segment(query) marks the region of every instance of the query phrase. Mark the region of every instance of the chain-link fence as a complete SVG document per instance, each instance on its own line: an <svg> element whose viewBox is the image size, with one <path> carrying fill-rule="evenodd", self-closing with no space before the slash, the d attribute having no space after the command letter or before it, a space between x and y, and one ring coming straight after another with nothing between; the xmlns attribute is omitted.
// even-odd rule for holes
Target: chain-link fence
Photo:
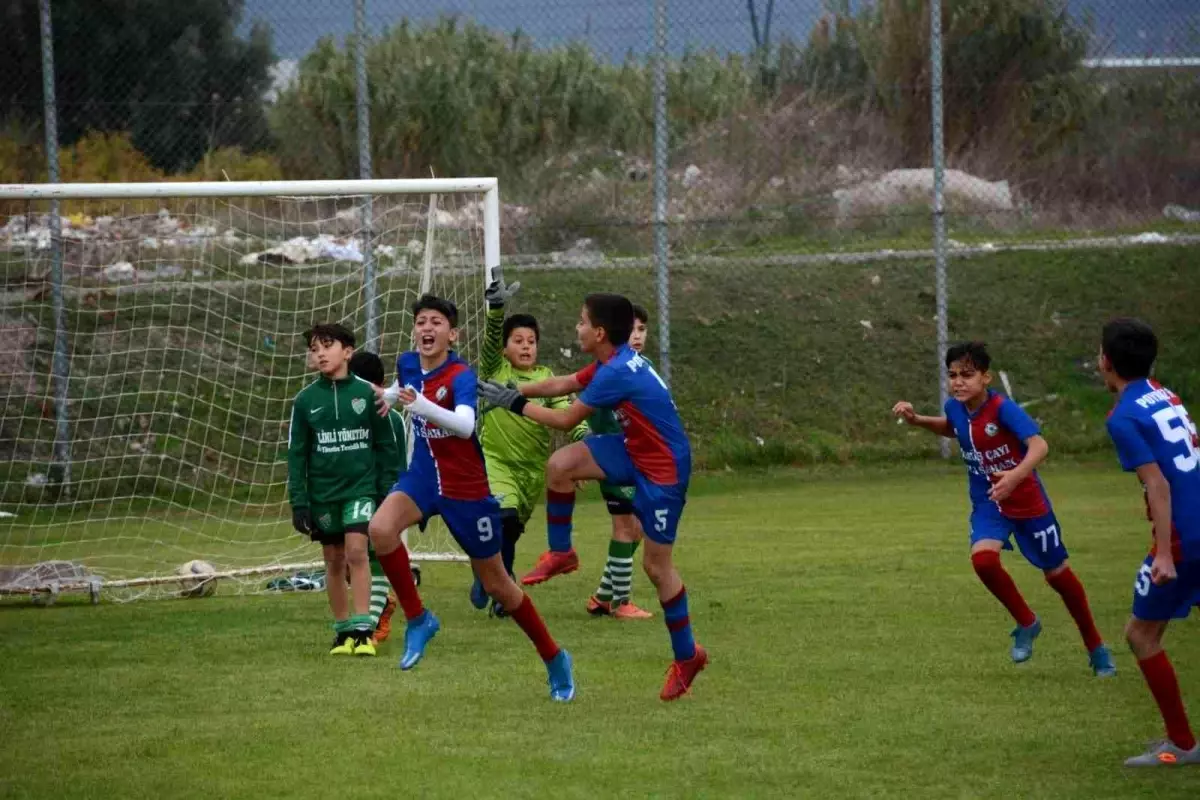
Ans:
<svg viewBox="0 0 1200 800"><path fill-rule="evenodd" d="M225 180L496 175L502 181L504 254L513 265L592 268L591 281L636 290L659 319L658 356L684 392L720 460L754 462L773 441L802 453L863 453L907 435L855 413L817 412L814 404L881 406L899 392L933 405L938 395L935 352L947 336L1005 336L1004 349L1031 364L1037 345L1072 363L1103 313L1146 309L1151 280L1096 296L1093 289L1129 258L1108 247L1157 243L1172 282L1194 271L1195 257L1177 255L1200 231L1200 8L1191 0L731 0L192 0L136 0L115 5L81 0L16 0L0 11L7 46L0 55L0 182L38 182L52 178L45 123L56 120L61 181ZM745 364L752 353L783 377L733 393L711 366ZM1021 366L1018 386L1046 398L1078 376ZM1001 265L1026 283L977 293ZM1060 285L1048 270L1025 272L1029 261L1062 265L1075 277ZM44 90L43 55L52 55L54 102ZM1038 256L1000 253L1037 244ZM41 11L49 12L53 33L43 37ZM897 363L865 377L878 359ZM983 312L1005 297L1009 311Z"/></svg>

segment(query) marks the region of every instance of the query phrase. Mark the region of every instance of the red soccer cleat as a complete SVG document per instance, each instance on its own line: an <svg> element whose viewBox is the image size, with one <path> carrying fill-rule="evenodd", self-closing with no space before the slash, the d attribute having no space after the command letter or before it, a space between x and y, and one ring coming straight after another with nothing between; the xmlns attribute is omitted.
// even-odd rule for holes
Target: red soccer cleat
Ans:
<svg viewBox="0 0 1200 800"><path fill-rule="evenodd" d="M576 571L579 567L579 560L576 552L573 548L565 553L550 551L543 553L532 570L521 578L521 584L526 586L540 584L555 576L566 574Z"/></svg>
<svg viewBox="0 0 1200 800"><path fill-rule="evenodd" d="M691 659L673 661L668 669L664 686L659 698L664 701L672 701L690 692L691 685L698 673L704 669L708 662L708 656L706 650L697 644L695 654Z"/></svg>

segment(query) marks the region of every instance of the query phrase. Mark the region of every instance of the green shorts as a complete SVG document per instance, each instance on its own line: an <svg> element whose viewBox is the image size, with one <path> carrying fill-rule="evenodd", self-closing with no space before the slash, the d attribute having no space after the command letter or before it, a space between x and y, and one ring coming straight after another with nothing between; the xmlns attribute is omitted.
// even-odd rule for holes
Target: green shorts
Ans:
<svg viewBox="0 0 1200 800"><path fill-rule="evenodd" d="M346 533L358 533L366 535L369 522L376 508L375 501L367 496L339 503L312 503L311 510L318 531L312 534L312 540L322 544L341 544Z"/></svg>
<svg viewBox="0 0 1200 800"><path fill-rule="evenodd" d="M635 487L618 485L603 481L600 485L600 491L611 516L631 515L634 513L633 502Z"/></svg>
<svg viewBox="0 0 1200 800"><path fill-rule="evenodd" d="M490 488L500 505L501 509L515 511L521 524L528 522L537 504L543 501L545 493L545 476L544 469L519 468L502 462L492 461L487 464L487 471Z"/></svg>

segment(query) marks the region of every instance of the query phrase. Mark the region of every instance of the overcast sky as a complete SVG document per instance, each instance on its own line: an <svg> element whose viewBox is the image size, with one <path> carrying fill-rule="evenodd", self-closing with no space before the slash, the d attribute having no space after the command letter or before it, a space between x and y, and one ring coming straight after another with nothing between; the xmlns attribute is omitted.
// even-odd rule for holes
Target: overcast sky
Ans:
<svg viewBox="0 0 1200 800"><path fill-rule="evenodd" d="M619 59L627 52L645 53L652 45L652 0L366 0L368 27L375 32L402 19L425 20L444 14L460 14L502 31L525 30L538 45L551 45L571 40L587 40L597 52ZM1098 55L1148 56L1200 56L1200 0L1068 0L1074 13L1092 12L1100 45L1108 45ZM277 53L284 58L296 58L307 52L321 35L343 36L353 29L353 0L246 0L246 19L264 19L273 28ZM748 50L752 42L746 0L667 0L671 21L669 44L675 52L688 45L738 51ZM782 35L804 40L821 10L820 0L776 0L772 39ZM755 0L761 10L767 0Z"/></svg>

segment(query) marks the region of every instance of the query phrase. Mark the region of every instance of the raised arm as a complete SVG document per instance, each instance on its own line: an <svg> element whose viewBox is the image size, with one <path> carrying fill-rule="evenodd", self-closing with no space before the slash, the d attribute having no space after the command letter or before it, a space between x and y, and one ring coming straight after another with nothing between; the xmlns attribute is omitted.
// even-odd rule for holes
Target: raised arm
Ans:
<svg viewBox="0 0 1200 800"><path fill-rule="evenodd" d="M926 416L917 414L912 404L902 400L893 407L893 414L900 420L910 425L922 428L945 438L954 438L955 432L945 416Z"/></svg>
<svg viewBox="0 0 1200 800"><path fill-rule="evenodd" d="M558 430L569 431L578 426L594 412L593 408L576 399L567 409L546 408L531 402L515 388L504 386L494 382L481 381L478 385L479 396L490 406L506 409L515 414L527 417L542 425Z"/></svg>
<svg viewBox="0 0 1200 800"><path fill-rule="evenodd" d="M587 422L583 421L570 430L569 434L572 442L580 441L590 433L590 429ZM545 405L548 408L556 410L565 410L569 408L571 404L571 398L564 396L550 398Z"/></svg>
<svg viewBox="0 0 1200 800"><path fill-rule="evenodd" d="M574 374L563 376L555 376L541 381L522 384L519 388L520 393L527 398L559 398L578 393L584 388Z"/></svg>
<svg viewBox="0 0 1200 800"><path fill-rule="evenodd" d="M484 379L492 379L499 372L503 362L503 349L502 336L505 313L503 306L489 308L486 315L485 330L481 350L479 366L480 376Z"/></svg>
<svg viewBox="0 0 1200 800"><path fill-rule="evenodd" d="M550 428L563 431L571 431L576 428L594 413L594 409L576 399L565 409L554 409L527 402L521 407L521 411L517 412L538 423Z"/></svg>
<svg viewBox="0 0 1200 800"><path fill-rule="evenodd" d="M520 283L505 284L502 268L498 266L492 271L493 278L485 290L485 298L488 308L486 316L485 331L481 351L479 370L479 377L486 380L494 377L502 367L503 351L503 329L506 303L520 290Z"/></svg>

